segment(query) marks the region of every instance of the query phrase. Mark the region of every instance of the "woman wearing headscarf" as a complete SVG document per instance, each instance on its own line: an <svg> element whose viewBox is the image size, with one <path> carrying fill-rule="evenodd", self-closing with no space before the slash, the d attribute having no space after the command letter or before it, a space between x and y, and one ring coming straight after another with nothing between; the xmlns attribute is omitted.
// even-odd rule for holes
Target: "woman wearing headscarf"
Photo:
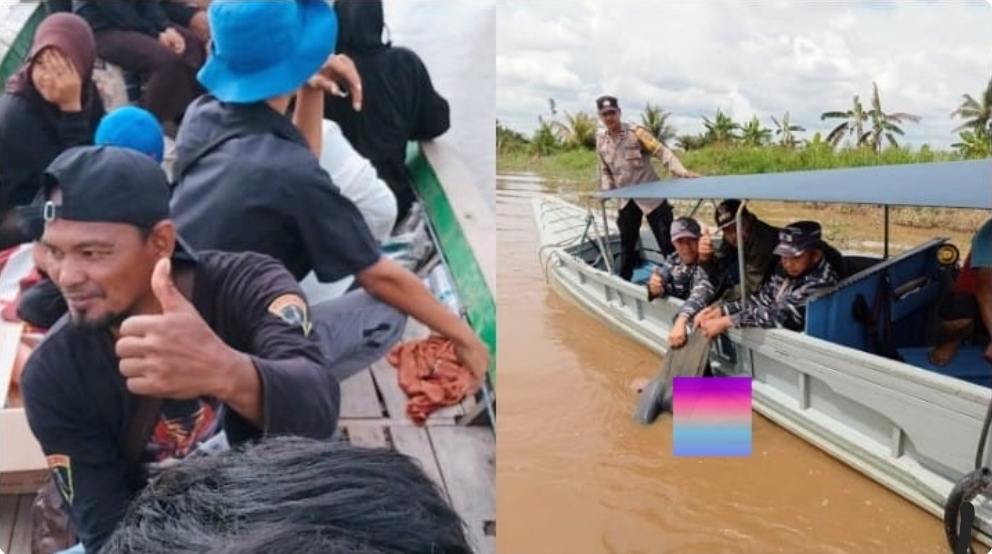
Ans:
<svg viewBox="0 0 992 554"><path fill-rule="evenodd" d="M31 203L39 190L41 172L62 152L70 147L92 144L94 133L104 113L103 102L92 79L96 50L94 36L88 24L78 16L68 13L55 13L46 17L37 28L32 46L25 65L8 80L0 100L0 250L32 240L18 227L15 207Z"/></svg>
<svg viewBox="0 0 992 554"><path fill-rule="evenodd" d="M350 98L327 94L324 103L324 117L338 123L344 135L360 154L371 161L380 177L387 183L396 196L398 208L397 221L402 223L415 199L410 175L405 163L407 142L411 140L431 140L445 133L450 125L449 103L434 89L428 70L418 55L410 49L383 42L384 16L382 0L336 0L333 5L339 20L339 32L336 52L352 58L361 78L363 97L361 111L354 111Z"/></svg>

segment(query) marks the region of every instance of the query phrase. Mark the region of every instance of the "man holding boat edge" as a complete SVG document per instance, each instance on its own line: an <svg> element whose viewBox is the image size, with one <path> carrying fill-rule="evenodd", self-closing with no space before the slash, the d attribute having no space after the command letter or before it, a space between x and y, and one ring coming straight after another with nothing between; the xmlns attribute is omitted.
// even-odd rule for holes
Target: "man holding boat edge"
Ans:
<svg viewBox="0 0 992 554"><path fill-rule="evenodd" d="M619 104L616 97L605 95L596 99L596 106L601 120L606 128L606 132L597 135L596 147L601 188L607 190L660 180L650 161L651 156L657 157L665 167L678 177L688 178L699 177L697 173L685 169L675 155L652 135L645 127L622 122ZM616 222L621 235L622 259L619 275L626 281L630 281L639 262L638 244L642 220L645 216L662 253L667 257L674 251L671 240L669 228L673 220L673 207L665 200L623 199Z"/></svg>
<svg viewBox="0 0 992 554"><path fill-rule="evenodd" d="M788 225L779 232L779 241L773 252L779 259L779 264L771 275L753 295L748 296L745 301L736 300L706 309L697 316L698 324L707 338L712 339L731 328L782 328L801 332L805 324L806 303L811 296L836 284L839 280L839 269L834 267L827 252L830 247L821 239L822 231L819 223L812 221L799 221Z"/></svg>

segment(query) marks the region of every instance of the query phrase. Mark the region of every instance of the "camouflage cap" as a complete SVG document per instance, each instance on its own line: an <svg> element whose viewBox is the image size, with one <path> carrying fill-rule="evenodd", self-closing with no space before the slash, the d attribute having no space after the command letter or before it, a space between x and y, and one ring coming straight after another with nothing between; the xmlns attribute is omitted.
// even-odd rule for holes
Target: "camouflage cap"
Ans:
<svg viewBox="0 0 992 554"><path fill-rule="evenodd" d="M779 233L779 242L774 250L774 254L782 257L793 258L799 256L808 248L820 244L822 233L821 225L814 221L805 220L792 223L781 229Z"/></svg>

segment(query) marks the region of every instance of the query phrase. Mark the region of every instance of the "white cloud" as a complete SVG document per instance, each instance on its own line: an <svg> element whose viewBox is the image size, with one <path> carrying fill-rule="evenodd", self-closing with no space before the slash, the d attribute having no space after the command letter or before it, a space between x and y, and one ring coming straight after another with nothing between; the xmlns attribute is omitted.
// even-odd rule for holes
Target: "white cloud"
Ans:
<svg viewBox="0 0 992 554"><path fill-rule="evenodd" d="M554 98L560 110L594 112L594 97L607 92L618 96L627 120L637 120L647 101L662 106L681 134L702 132L701 115L712 118L718 108L742 123L755 115L768 127L787 110L793 123L805 126L809 138L815 131L828 132L832 123L819 120L822 111L847 109L858 94L866 107L870 104L873 80L878 84L883 110L920 114L922 122L904 124L906 144L946 147L958 138L950 131L961 122L950 118L965 92L979 98L992 74L992 8L986 0L892 2L798 3L784 0L650 3L631 0L548 0L539 2L503 1L497 11L497 118L518 132L533 133L539 115L548 117L548 98Z"/></svg>

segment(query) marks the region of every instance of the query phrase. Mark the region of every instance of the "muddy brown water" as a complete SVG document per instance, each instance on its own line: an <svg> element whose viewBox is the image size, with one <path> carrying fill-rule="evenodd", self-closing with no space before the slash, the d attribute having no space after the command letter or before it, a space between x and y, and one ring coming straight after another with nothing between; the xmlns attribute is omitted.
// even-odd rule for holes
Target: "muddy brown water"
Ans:
<svg viewBox="0 0 992 554"><path fill-rule="evenodd" d="M750 458L700 459L673 457L671 419L642 428L633 422L634 395L629 388L632 380L654 374L660 360L646 349L612 331L547 286L537 257L538 245L529 198L543 192L562 193L561 187L528 180L497 178L497 285L500 418L498 433L497 501L500 530L496 549L502 554L767 553L949 553L940 520L758 415L753 414L753 454Z"/></svg>

